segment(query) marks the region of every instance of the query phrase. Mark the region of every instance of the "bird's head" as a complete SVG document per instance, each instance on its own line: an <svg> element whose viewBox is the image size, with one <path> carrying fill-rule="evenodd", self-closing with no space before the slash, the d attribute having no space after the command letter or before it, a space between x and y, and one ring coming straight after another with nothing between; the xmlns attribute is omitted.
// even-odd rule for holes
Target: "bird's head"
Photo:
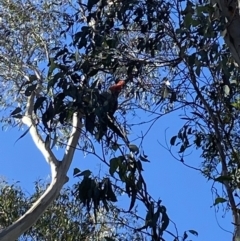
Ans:
<svg viewBox="0 0 240 241"><path fill-rule="evenodd" d="M119 80L118 82L109 88L110 91L115 94L119 94L124 86L125 85L125 81L123 80Z"/></svg>

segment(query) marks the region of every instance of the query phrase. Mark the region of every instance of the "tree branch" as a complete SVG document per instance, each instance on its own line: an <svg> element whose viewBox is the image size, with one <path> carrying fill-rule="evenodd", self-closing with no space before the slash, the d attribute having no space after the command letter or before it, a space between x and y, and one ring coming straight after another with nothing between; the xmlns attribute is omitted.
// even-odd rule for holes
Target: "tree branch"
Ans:
<svg viewBox="0 0 240 241"><path fill-rule="evenodd" d="M239 28L240 24L240 8L239 10L240 5L240 1L235 1L215 0L211 0L211 2L216 9L216 14L215 14L217 18L224 17L222 18L227 19L227 22L225 31L223 31L224 39L228 46L233 57L238 65L239 68L240 66L240 32Z"/></svg>
<svg viewBox="0 0 240 241"><path fill-rule="evenodd" d="M77 113L74 113L72 123L73 125L71 135L68 142L62 162L58 161L50 149L46 148L44 142L41 137L37 131L36 125L36 121L34 119L33 112L34 94L32 94L28 101L26 115L23 119L23 123L30 127L30 133L36 145L50 165L51 169L52 180L50 184L46 190L43 194L24 215L11 225L5 229L0 232L0 241L10 241L15 240L19 237L35 223L39 219L42 214L47 208L55 199L59 194L63 186L68 180L67 175L68 170L72 162L77 143L80 136L81 121Z"/></svg>
<svg viewBox="0 0 240 241"><path fill-rule="evenodd" d="M70 166L74 155L75 151L80 135L80 131L82 127L81 118L80 113L75 113L73 114L72 127L72 131L67 144L67 148L66 146L64 157L63 157L61 165L63 169L69 169Z"/></svg>
<svg viewBox="0 0 240 241"><path fill-rule="evenodd" d="M32 93L30 97L28 98L27 107L25 115L22 119L23 124L24 124L30 128L30 134L35 144L40 151L43 155L45 159L48 163L49 165L53 164L54 166L58 166L59 164L59 162L55 157L51 149L46 147L44 142L42 138L39 134L37 130L36 123L36 117L33 112L34 104L35 93Z"/></svg>
<svg viewBox="0 0 240 241"><path fill-rule="evenodd" d="M226 162L226 157L221 143L222 137L220 133L217 120L210 106L207 102L199 89L197 85L197 82L193 69L189 67L190 76L191 82L194 88L194 89L202 102L210 117L213 123L214 130L217 138L217 148L219 153L220 161L222 165L222 173L220 173L224 176L228 176L228 168ZM227 192L227 193L232 211L233 218L235 225L235 237L234 241L240 241L240 239L236 238L239 237L240 232L240 228L239 224L240 220L239 214L237 209L233 194L228 182L224 181L223 183Z"/></svg>

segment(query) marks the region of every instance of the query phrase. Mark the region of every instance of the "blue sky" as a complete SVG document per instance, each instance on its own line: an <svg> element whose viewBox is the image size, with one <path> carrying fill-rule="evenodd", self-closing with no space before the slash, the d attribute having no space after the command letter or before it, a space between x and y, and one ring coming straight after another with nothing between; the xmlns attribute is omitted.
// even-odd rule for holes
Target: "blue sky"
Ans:
<svg viewBox="0 0 240 241"><path fill-rule="evenodd" d="M147 136L143 144L145 153L151 162L143 164L145 179L148 185L148 189L155 199L162 199L162 204L166 206L169 216L176 223L180 236L186 230L191 229L195 230L199 233L198 237L190 237L189 239L204 241L224 241L233 239L231 233L233 229L231 217L228 213L225 217L220 206L219 211L216 215L213 207L212 209L213 201L211 191L212 183L207 181L201 174L184 166L171 157L171 155L157 142L165 143L165 129L169 128L167 132L167 140L177 133L182 123L175 113L162 118L156 123ZM1 142L0 157L0 175L5 176L10 182L19 181L22 188L27 192L31 193L34 189L34 182L38 179L49 180L50 170L38 149L34 145L29 134L14 144L17 139L22 135L23 131L13 129L5 132L1 131L0 144ZM81 170L90 169L96 173L99 169L99 165L96 159L91 156L83 157L82 152L77 151L73 163L69 172L70 181L69 186L75 181L72 175L74 166ZM198 167L202 161L199 156L199 152L195 151L185 161L190 165ZM59 150L54 152L61 160L63 151ZM218 225L218 221L222 228L230 232L223 231ZM175 232L174 228L171 224L170 231ZM135 131L140 131L142 127L138 127ZM144 210L141 210L142 215L145 215ZM122 204L127 205L126 200ZM167 241L174 238L168 238Z"/></svg>
<svg viewBox="0 0 240 241"><path fill-rule="evenodd" d="M151 163L144 163L144 176L148 185L148 189L155 199L162 199L162 204L166 206L169 216L177 225L179 234L181 234L186 230L191 229L195 230L199 233L199 237L189 237L189 239L203 241L211 241L216 240L220 241L231 240L231 234L223 230L219 227L217 221L225 229L231 232L233 228L231 224L231 218L229 214L223 217L224 214L220 206L219 211L215 216L214 208L211 208L213 201L211 191L212 183L207 181L201 174L184 166L172 158L170 154L162 147L158 143L158 141L164 144L165 140L165 129L168 128L167 135L168 140L177 133L182 123L176 119L176 114L172 114L159 120L150 132L143 143L144 149ZM10 182L15 181L19 181L24 190L31 193L34 188L33 182L38 179L49 180L50 171L47 164L38 150L34 145L29 134L14 144L15 142L23 132L15 129L4 132L2 130L0 140L1 144L0 157L0 161L1 169L0 174L6 177ZM72 175L74 166L81 170L90 169L96 173L100 167L96 159L91 156L84 157L80 151L77 151L69 174L70 180L69 185L75 181ZM199 167L201 160L199 157L199 153L195 152L190 155L186 160L189 165ZM62 150L55 151L57 157L61 158ZM144 216L145 214L143 208L139 212ZM169 230L173 232L175 231L172 225ZM122 204L127 205L126 200ZM165 240L172 240L171 237ZM141 126L136 131L141 130Z"/></svg>

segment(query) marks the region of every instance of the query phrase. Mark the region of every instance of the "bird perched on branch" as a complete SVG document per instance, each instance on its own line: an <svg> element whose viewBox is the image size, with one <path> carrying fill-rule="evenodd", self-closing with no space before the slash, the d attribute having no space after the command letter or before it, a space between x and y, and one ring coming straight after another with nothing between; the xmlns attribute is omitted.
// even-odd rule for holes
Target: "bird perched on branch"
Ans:
<svg viewBox="0 0 240 241"><path fill-rule="evenodd" d="M125 84L125 81L123 80L119 80L116 84L112 85L108 90L108 91L102 93L101 96L102 106L104 111L104 115L102 115L101 122L107 124L108 127L115 133L119 136L124 139L126 139L124 134L122 132L114 122L114 114L116 111L118 107L118 99L119 95Z"/></svg>
<svg viewBox="0 0 240 241"><path fill-rule="evenodd" d="M118 93L119 94L123 88L125 84L125 81L123 80L119 80L118 82L109 88L109 90L113 93Z"/></svg>
<svg viewBox="0 0 240 241"><path fill-rule="evenodd" d="M109 87L108 91L102 93L101 95L103 103L103 107L105 107L106 111L111 118L112 118L114 114L118 107L118 98L120 93L123 88L124 84L125 86L125 82L124 80L120 80L115 84L110 87Z"/></svg>
<svg viewBox="0 0 240 241"><path fill-rule="evenodd" d="M93 134L97 136L98 136L99 141L107 132L108 128L112 130L115 134L122 138L126 143L127 141L126 136L117 124L114 117L114 113L115 113L118 107L118 99L119 95L125 84L125 81L121 80L119 80L116 84L112 85L107 91L100 93L99 94L97 98L98 105L96 106L92 112L86 114L85 122L86 130ZM96 130L97 128L97 132L95 132Z"/></svg>

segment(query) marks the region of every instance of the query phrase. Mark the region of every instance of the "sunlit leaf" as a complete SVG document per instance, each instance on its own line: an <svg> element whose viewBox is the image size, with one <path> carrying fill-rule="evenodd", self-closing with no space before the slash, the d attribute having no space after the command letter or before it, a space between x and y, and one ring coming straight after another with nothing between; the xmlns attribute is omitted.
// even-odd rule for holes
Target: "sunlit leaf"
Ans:
<svg viewBox="0 0 240 241"><path fill-rule="evenodd" d="M230 92L230 89L228 85L225 85L223 86L224 94L225 97L229 96Z"/></svg>

